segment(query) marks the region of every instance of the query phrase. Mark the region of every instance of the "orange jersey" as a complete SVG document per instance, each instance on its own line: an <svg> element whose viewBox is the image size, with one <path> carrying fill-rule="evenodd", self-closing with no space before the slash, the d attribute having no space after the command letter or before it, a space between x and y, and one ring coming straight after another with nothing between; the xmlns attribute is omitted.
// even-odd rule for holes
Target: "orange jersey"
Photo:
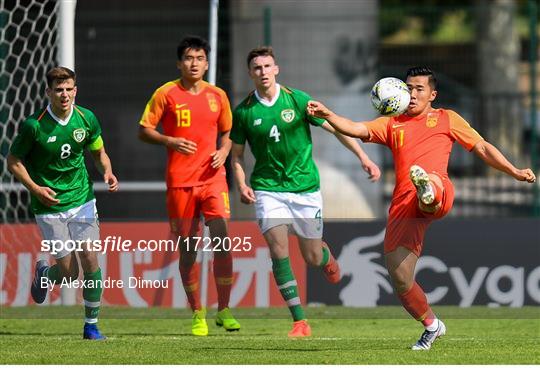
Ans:
<svg viewBox="0 0 540 368"><path fill-rule="evenodd" d="M211 153L216 152L218 133L228 132L232 126L232 115L229 101L225 92L219 88L204 82L201 92L195 95L185 90L178 79L167 83L157 89L147 104L139 125L147 128L156 129L160 121L163 127L163 133L168 136L184 138L197 143L197 151L192 155L186 155L167 148L168 156L167 172L166 179L167 187L192 187L212 182L225 177L225 168L213 169L211 165L212 160Z"/></svg>
<svg viewBox="0 0 540 368"><path fill-rule="evenodd" d="M410 117L404 114L396 117L384 117L365 123L371 135L365 141L387 145L392 151L396 176L396 184L393 195L393 199L397 199L408 192L416 190L409 178L409 170L412 165L418 165L428 172L435 171L448 178L447 170L449 158L453 142L456 141L469 151L479 142L483 139L462 117L452 110L436 109L428 113L414 117Z"/></svg>

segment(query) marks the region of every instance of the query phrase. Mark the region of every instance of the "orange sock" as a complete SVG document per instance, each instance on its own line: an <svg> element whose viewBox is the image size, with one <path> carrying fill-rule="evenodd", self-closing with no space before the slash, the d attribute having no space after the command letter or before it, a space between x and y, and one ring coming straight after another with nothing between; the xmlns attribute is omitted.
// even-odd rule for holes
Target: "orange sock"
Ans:
<svg viewBox="0 0 540 368"><path fill-rule="evenodd" d="M434 320L436 318L427 302L427 299L425 294L419 285L415 282L411 288L407 292L403 293L398 296L403 306L412 317L421 322L425 326L430 325Z"/></svg>
<svg viewBox="0 0 540 368"><path fill-rule="evenodd" d="M232 255L229 251L223 256L214 256L213 267L214 276L217 290L218 298L218 311L228 307L231 291L233 280L233 264Z"/></svg>
<svg viewBox="0 0 540 368"><path fill-rule="evenodd" d="M199 287L199 271L200 267L198 263L195 262L191 267L185 267L180 264L180 273L184 289L189 303L193 311L197 310L201 310L200 294Z"/></svg>

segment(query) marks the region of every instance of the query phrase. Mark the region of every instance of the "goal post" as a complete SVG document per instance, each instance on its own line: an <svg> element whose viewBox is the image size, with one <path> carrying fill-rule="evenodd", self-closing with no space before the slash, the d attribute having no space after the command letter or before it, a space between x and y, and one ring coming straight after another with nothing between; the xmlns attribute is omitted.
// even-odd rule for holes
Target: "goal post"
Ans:
<svg viewBox="0 0 540 368"><path fill-rule="evenodd" d="M217 69L218 39L218 18L219 0L210 0L209 19L209 42L211 51L209 57L208 80L210 84L215 85L216 81ZM200 276L201 278L200 282L201 288L201 303L204 308L207 304L207 298L209 281L208 272L209 263L211 260L213 254L209 254L207 252L201 251L201 267L202 271ZM204 226L203 231L203 237L210 237L208 226Z"/></svg>
<svg viewBox="0 0 540 368"><path fill-rule="evenodd" d="M77 0L59 0L59 12L57 29L58 27L58 64L75 71L75 13Z"/></svg>
<svg viewBox="0 0 540 368"><path fill-rule="evenodd" d="M58 51L57 56L57 63L59 66L63 66L75 71L75 22L76 0L59 0L59 5L57 21L57 28L58 32L57 43L57 47ZM75 305L77 302L76 288L61 288L61 299L62 305Z"/></svg>

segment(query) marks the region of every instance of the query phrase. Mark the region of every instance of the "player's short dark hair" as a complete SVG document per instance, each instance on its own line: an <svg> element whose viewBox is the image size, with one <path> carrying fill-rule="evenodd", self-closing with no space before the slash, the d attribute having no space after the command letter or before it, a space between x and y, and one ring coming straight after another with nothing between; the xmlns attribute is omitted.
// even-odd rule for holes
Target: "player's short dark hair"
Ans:
<svg viewBox="0 0 540 368"><path fill-rule="evenodd" d="M208 58L210 51L210 46L207 40L199 36L185 36L180 42L177 48L177 54L178 60L182 60L184 54L187 49L199 50L203 49L207 58Z"/></svg>
<svg viewBox="0 0 540 368"><path fill-rule="evenodd" d="M429 67L423 66L416 66L416 67L409 68L407 72L406 77L423 76L428 76L428 82L432 90L436 90L437 86L437 80L435 76L435 74Z"/></svg>
<svg viewBox="0 0 540 368"><path fill-rule="evenodd" d="M257 57L262 56L271 56L274 60L276 59L273 50L274 49L270 46L263 46L252 49L248 54L247 59L247 64L248 68L249 68L251 60L252 60Z"/></svg>
<svg viewBox="0 0 540 368"><path fill-rule="evenodd" d="M66 80L71 79L76 83L76 76L75 72L70 69L66 67L55 67L49 70L46 75L47 85L50 89L55 81L60 83Z"/></svg>

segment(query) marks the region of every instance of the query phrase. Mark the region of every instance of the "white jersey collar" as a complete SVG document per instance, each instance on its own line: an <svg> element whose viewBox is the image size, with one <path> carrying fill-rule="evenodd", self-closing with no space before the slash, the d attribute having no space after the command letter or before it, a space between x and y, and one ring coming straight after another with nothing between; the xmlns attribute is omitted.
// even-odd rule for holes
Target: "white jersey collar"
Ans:
<svg viewBox="0 0 540 368"><path fill-rule="evenodd" d="M269 101L262 99L258 93L258 92L255 88L255 96L260 103L268 107L270 107L274 105L278 99L280 95L280 91L281 89L279 84L277 82L276 84L276 89L277 91L271 101Z"/></svg>
<svg viewBox="0 0 540 368"><path fill-rule="evenodd" d="M69 114L65 120L63 120L54 114L52 110L50 103L47 107L47 110L51 117L61 125L64 126L66 126L71 118L74 110L73 105L71 106L71 110Z"/></svg>

